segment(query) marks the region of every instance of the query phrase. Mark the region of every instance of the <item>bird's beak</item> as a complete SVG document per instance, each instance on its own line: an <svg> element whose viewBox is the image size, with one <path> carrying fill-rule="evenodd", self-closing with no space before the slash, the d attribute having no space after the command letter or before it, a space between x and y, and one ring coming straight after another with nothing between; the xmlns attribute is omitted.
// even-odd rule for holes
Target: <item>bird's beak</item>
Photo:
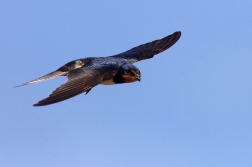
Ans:
<svg viewBox="0 0 252 167"><path fill-rule="evenodd" d="M141 80L140 76L135 76L135 80L140 82Z"/></svg>

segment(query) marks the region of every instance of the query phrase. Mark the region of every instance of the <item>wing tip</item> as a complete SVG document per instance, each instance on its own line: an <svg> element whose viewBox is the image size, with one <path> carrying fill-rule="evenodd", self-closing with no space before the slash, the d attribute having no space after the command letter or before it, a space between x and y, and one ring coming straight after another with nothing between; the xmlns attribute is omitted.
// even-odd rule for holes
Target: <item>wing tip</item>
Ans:
<svg viewBox="0 0 252 167"><path fill-rule="evenodd" d="M171 35L175 35L177 40L181 37L182 32L180 31L176 31Z"/></svg>
<svg viewBox="0 0 252 167"><path fill-rule="evenodd" d="M35 104L32 105L35 107L42 106L39 102Z"/></svg>
<svg viewBox="0 0 252 167"><path fill-rule="evenodd" d="M59 102L61 101L53 101L49 99L49 97L46 98L41 100L34 104L32 105L35 107L44 106L52 104Z"/></svg>
<svg viewBox="0 0 252 167"><path fill-rule="evenodd" d="M44 101L43 103L43 100L38 102L32 105L35 107L37 107L44 106L56 103L58 102L48 102ZM60 101L59 100L59 102L60 102Z"/></svg>
<svg viewBox="0 0 252 167"><path fill-rule="evenodd" d="M32 105L35 107L43 106L48 105L50 105L42 102L42 101L40 101Z"/></svg>

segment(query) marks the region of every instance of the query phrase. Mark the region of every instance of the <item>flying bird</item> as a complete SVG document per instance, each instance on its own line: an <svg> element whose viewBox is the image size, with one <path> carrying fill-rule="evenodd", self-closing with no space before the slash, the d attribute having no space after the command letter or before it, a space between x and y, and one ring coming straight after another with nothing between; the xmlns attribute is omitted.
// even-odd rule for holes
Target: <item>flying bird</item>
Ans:
<svg viewBox="0 0 252 167"><path fill-rule="evenodd" d="M71 61L52 72L48 74L31 81L23 83L24 84L14 87L17 87L35 83L44 81L55 78L59 76L67 76L67 82L63 84L52 92L47 98L43 99L37 103L32 106L42 106L51 104L59 102L70 98L80 94L86 92L86 94L94 87L100 84L109 85L116 84L129 83L141 80L141 72L137 67L132 64L135 62L151 58L155 55L164 51L169 48L176 43L179 39L181 35L181 31L177 31L161 39L157 40L138 46L126 51L116 55L105 57L93 57L83 58Z"/></svg>

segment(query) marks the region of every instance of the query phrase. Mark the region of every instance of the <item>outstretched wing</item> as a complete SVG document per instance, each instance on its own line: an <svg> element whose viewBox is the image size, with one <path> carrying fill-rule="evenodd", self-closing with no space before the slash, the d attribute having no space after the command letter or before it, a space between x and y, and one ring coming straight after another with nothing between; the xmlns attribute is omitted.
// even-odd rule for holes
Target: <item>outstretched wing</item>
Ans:
<svg viewBox="0 0 252 167"><path fill-rule="evenodd" d="M110 57L118 57L126 59L131 63L134 63L138 61L151 58L155 55L159 53L164 51L169 48L176 43L179 39L181 35L181 33L182 32L178 31L170 35L163 38L162 39L153 41L139 46L133 48L129 50L119 54Z"/></svg>
<svg viewBox="0 0 252 167"><path fill-rule="evenodd" d="M46 98L42 100L35 104L33 105L36 106L42 106L51 104L59 102L65 100L82 93L85 92L89 92L91 89L105 80L108 80L112 78L117 72L119 66L116 62L112 62L108 61L109 62L104 62L96 64L92 66L85 67L83 68L79 68L72 70L68 73L68 81L64 84L59 87L55 90Z"/></svg>
<svg viewBox="0 0 252 167"><path fill-rule="evenodd" d="M34 106L42 106L51 104L59 102L65 100L82 93L84 92L88 92L92 88L102 82L104 75L102 71L100 70L90 69L86 69L84 70L81 68L77 69L75 69L69 72L68 77L68 81L64 84L59 87L55 90L46 98L33 105Z"/></svg>
<svg viewBox="0 0 252 167"><path fill-rule="evenodd" d="M18 87L26 85L35 83L44 81L55 78L59 76L64 76L68 74L70 70L82 67L85 63L84 64L85 59L81 59L79 60L75 60L68 63L64 65L55 71L52 72L43 76L28 82L26 82L20 85L14 87Z"/></svg>

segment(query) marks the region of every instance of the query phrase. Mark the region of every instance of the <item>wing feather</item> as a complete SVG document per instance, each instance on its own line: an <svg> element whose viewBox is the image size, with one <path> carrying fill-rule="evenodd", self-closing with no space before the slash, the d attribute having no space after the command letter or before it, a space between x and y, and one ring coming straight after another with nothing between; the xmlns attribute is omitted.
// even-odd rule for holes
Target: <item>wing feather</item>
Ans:
<svg viewBox="0 0 252 167"><path fill-rule="evenodd" d="M176 43L179 39L181 35L181 31L177 31L172 34L165 37L159 40L157 40L141 45L140 45L122 53L112 56L110 57L118 57L126 59L131 63L132 63L146 59L152 58L155 55L159 53L164 51L169 48Z"/></svg>
<svg viewBox="0 0 252 167"><path fill-rule="evenodd" d="M70 71L67 82L59 87L55 90L46 98L42 100L35 104L33 105L36 106L42 106L51 104L59 102L65 100L82 93L88 91L95 86L101 83L103 78L104 74L99 71L93 70L86 70L80 69L76 69L72 71Z"/></svg>

